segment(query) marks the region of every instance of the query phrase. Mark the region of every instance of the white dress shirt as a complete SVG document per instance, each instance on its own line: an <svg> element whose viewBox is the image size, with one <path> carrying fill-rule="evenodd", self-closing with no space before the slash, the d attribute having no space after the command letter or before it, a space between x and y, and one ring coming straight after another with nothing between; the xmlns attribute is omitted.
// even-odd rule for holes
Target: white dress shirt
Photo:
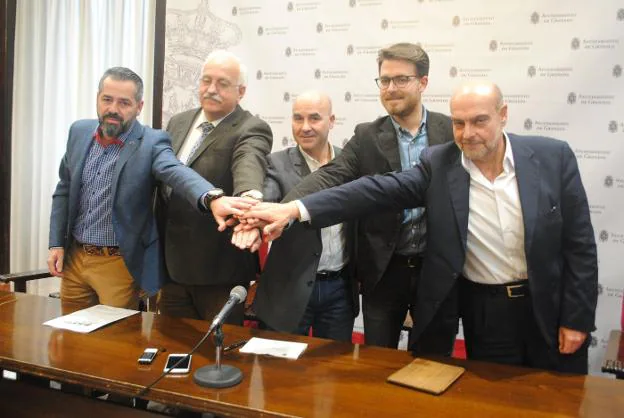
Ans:
<svg viewBox="0 0 624 418"><path fill-rule="evenodd" d="M485 177L474 163L462 154L462 165L470 176L468 229L466 258L462 274L469 280L484 284L502 284L527 278L527 268L524 244L524 222L516 177L514 160L510 142L505 133L505 151L503 163L503 171L492 183Z"/></svg>
<svg viewBox="0 0 624 418"><path fill-rule="evenodd" d="M208 121L203 111L200 111L189 132L178 152L177 156L179 160L183 162L188 161L189 155L193 149L195 144L201 139L202 133L202 129L200 125L205 122L210 122L214 126L213 131L221 121L222 121L226 118L224 117L215 121Z"/></svg>
<svg viewBox="0 0 624 418"><path fill-rule="evenodd" d="M344 226L342 223L321 229L322 251L317 271L338 271L342 269L348 261L345 251L346 241L344 231ZM299 149L302 154L311 173L316 171L322 166L320 162L312 157L299 146ZM328 144L330 149L330 161L335 158L334 147Z"/></svg>

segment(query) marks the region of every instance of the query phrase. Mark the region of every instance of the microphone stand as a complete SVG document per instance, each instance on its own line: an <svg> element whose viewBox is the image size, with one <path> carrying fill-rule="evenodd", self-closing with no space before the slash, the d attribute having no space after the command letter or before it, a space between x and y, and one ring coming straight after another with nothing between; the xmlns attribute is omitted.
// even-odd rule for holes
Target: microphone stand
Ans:
<svg viewBox="0 0 624 418"><path fill-rule="evenodd" d="M217 325L214 331L213 338L216 350L215 365L204 366L196 370L193 376L194 382L203 387L218 388L224 388L236 385L242 381L243 376L241 370L233 366L220 364L223 350L223 334L221 325Z"/></svg>

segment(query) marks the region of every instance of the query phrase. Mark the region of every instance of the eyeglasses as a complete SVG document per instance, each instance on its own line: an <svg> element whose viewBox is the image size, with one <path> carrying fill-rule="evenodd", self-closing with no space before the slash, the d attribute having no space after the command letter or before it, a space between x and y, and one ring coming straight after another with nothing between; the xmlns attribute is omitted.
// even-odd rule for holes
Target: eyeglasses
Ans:
<svg viewBox="0 0 624 418"><path fill-rule="evenodd" d="M232 87L237 87L240 85L238 84L234 84L224 79L217 79L219 80L215 80L215 85L218 89L223 90L228 89ZM200 78L200 83L204 85L208 85L212 84L213 80L214 79L208 78L202 78L201 80Z"/></svg>
<svg viewBox="0 0 624 418"><path fill-rule="evenodd" d="M384 77L376 78L375 81L377 85L380 89L385 89L389 88L391 81L395 86L397 88L404 88L409 84L412 79L418 79L419 77L415 75L399 75L394 77Z"/></svg>

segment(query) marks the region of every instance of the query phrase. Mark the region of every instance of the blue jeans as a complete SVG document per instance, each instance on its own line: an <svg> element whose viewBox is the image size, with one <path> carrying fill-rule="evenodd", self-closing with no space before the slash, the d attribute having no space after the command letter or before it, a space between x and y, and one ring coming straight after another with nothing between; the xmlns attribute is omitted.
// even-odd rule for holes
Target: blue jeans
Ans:
<svg viewBox="0 0 624 418"><path fill-rule="evenodd" d="M316 280L310 299L296 332L302 335L308 335L311 326L315 337L351 342L354 320L350 283L345 271L340 277L326 280Z"/></svg>

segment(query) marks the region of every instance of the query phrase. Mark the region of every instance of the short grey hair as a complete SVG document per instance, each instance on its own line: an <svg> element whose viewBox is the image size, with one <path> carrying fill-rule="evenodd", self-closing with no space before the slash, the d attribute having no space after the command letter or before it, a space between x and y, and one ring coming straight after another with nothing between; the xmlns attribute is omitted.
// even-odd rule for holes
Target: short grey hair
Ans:
<svg viewBox="0 0 624 418"><path fill-rule="evenodd" d="M135 94L135 98L137 102L141 102L143 95L144 88L143 86L143 82L140 76L133 71L128 68L124 67L113 67L106 70L102 76L99 82L98 89L98 95L102 90L105 79L110 78L117 81L131 81L135 84L136 90Z"/></svg>
<svg viewBox="0 0 624 418"><path fill-rule="evenodd" d="M206 58L203 64L202 68L207 64L211 62L216 61L232 60L236 62L239 68L239 75L238 84L241 86L247 86L247 75L248 71L246 66L243 64L238 56L230 51L218 49L211 52Z"/></svg>

